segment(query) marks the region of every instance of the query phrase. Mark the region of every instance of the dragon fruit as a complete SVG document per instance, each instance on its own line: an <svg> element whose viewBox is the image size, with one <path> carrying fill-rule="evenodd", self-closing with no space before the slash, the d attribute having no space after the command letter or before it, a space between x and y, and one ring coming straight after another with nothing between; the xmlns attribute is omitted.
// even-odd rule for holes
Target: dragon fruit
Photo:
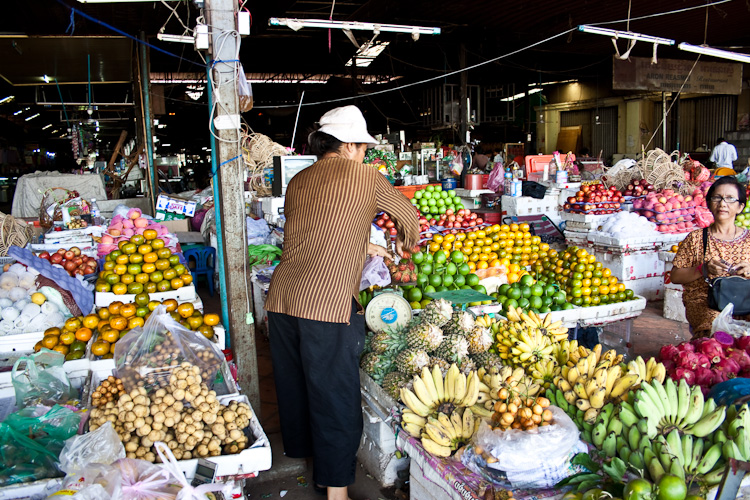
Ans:
<svg viewBox="0 0 750 500"><path fill-rule="evenodd" d="M701 367L707 368L711 368L711 360L705 354L701 353L696 353L698 366Z"/></svg>
<svg viewBox="0 0 750 500"><path fill-rule="evenodd" d="M718 331L714 333L713 338L719 342L722 346L726 347L730 347L733 345L734 341L733 337L727 333L722 331Z"/></svg>
<svg viewBox="0 0 750 500"><path fill-rule="evenodd" d="M723 349L721 344L715 339L710 338L708 339L701 339L702 341L698 347L697 345L697 350L702 353L709 357L713 364L717 363L725 357Z"/></svg>
<svg viewBox="0 0 750 500"><path fill-rule="evenodd" d="M675 361L678 367L677 370L681 369L694 370L699 366L698 359L699 361L697 353L686 351L681 351L678 355Z"/></svg>
<svg viewBox="0 0 750 500"><path fill-rule="evenodd" d="M726 374L726 378L728 379L736 377L741 370L741 368L737 361L733 359L727 358L722 358L719 362L715 364L713 369Z"/></svg>
<svg viewBox="0 0 750 500"><path fill-rule="evenodd" d="M739 349L729 348L726 351L727 360L728 359L734 360L739 366L741 370L745 370L750 369L750 354L743 350Z"/></svg>
<svg viewBox="0 0 750 500"><path fill-rule="evenodd" d="M674 381L679 382L679 380L684 379L690 386L694 385L695 381L695 373L691 370L684 368L677 368L671 375L671 377Z"/></svg>
<svg viewBox="0 0 750 500"><path fill-rule="evenodd" d="M681 351L695 352L695 346L689 342L683 342L679 344L678 344L677 348Z"/></svg>
<svg viewBox="0 0 750 500"><path fill-rule="evenodd" d="M659 358L663 362L666 360L674 361L680 352L677 346L676 346L670 344L663 346L660 350Z"/></svg>
<svg viewBox="0 0 750 500"><path fill-rule="evenodd" d="M662 359L661 362L664 366L667 373L671 373L676 367L677 366L675 362L671 359Z"/></svg>
<svg viewBox="0 0 750 500"><path fill-rule="evenodd" d="M750 353L750 335L746 336L743 336L739 338L735 339L735 343L734 345L736 348L745 350L745 351Z"/></svg>
<svg viewBox="0 0 750 500"><path fill-rule="evenodd" d="M714 375L714 384L717 384L725 381L728 380L728 373L722 370L717 367L716 367L712 369L712 371ZM710 389L708 387L702 386L706 389Z"/></svg>
<svg viewBox="0 0 750 500"><path fill-rule="evenodd" d="M710 368L704 367L699 367L695 372L695 383L700 386L705 387L710 387L714 385L715 381L715 377L714 373Z"/></svg>

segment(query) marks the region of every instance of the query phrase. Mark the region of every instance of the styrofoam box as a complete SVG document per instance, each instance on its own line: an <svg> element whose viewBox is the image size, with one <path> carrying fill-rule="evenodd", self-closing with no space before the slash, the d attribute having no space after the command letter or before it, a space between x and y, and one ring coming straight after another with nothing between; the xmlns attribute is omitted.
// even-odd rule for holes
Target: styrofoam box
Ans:
<svg viewBox="0 0 750 500"><path fill-rule="evenodd" d="M362 407L364 428L357 455L359 462L363 464L369 473L373 476L384 486L392 486L398 478L399 471L408 468L410 459L406 457L397 458L395 454L397 450L395 433L391 426L382 420L384 415L381 409L375 410L372 405L378 405L364 398Z"/></svg>
<svg viewBox="0 0 750 500"><path fill-rule="evenodd" d="M559 206L557 196L546 196L542 199L538 199L527 196L516 197L503 195L501 200L502 216L523 216L544 214L559 219Z"/></svg>
<svg viewBox="0 0 750 500"><path fill-rule="evenodd" d="M58 491L62 487L63 478L54 478L50 479L43 479L33 482L16 484L0 488L0 500L29 499L45 499L51 494Z"/></svg>
<svg viewBox="0 0 750 500"><path fill-rule="evenodd" d="M554 311L549 313L551 316L551 322L562 321L564 327L570 329L576 326L581 317L580 315L583 310L594 309L601 306L596 307L585 308L575 307L572 309L561 311ZM497 313L495 317L506 319L501 313ZM545 317L545 314L541 315Z"/></svg>
<svg viewBox="0 0 750 500"><path fill-rule="evenodd" d="M686 316L684 304L682 300L683 289L682 285L673 284L669 283L664 285L664 297L663 316L667 319L688 323Z"/></svg>
<svg viewBox="0 0 750 500"><path fill-rule="evenodd" d="M643 278L641 279L629 280L625 286L633 291L635 295L643 297L648 301L661 300L664 295L664 281L662 276L656 276L658 277Z"/></svg>
<svg viewBox="0 0 750 500"><path fill-rule="evenodd" d="M560 190L571 190L576 191L580 190L581 182L573 182L559 183L552 181L542 181L539 183L549 188L554 188Z"/></svg>
<svg viewBox="0 0 750 500"><path fill-rule="evenodd" d="M663 240L660 233L656 233L646 236L624 238L620 238L593 231L589 235L589 241L597 245L605 246L612 249L627 250L632 250L661 248L663 244Z"/></svg>
<svg viewBox="0 0 750 500"><path fill-rule="evenodd" d="M606 304L587 308L581 308L579 315L580 320L599 319L606 319L625 314L632 313L638 314L646 308L646 298L636 294L632 300L610 304Z"/></svg>
<svg viewBox="0 0 750 500"><path fill-rule="evenodd" d="M487 189L473 190L469 190L461 188L456 188L456 196L463 198L479 198L483 194L487 194L494 193L494 191Z"/></svg>
<svg viewBox="0 0 750 500"><path fill-rule="evenodd" d="M612 214L597 215L593 214L588 214L574 213L562 211L561 213L561 217L563 220L581 223L589 224L593 226L593 225L597 225L602 222L607 218L611 216Z"/></svg>
<svg viewBox="0 0 750 500"><path fill-rule="evenodd" d="M197 296L194 284L175 290L164 292L149 293L151 300L162 301L169 299L175 299L181 302L191 302L195 300ZM118 295L108 292L95 292L95 305L98 307L106 307L116 301L121 301L124 303L135 303L135 294L128 294Z"/></svg>
<svg viewBox="0 0 750 500"><path fill-rule="evenodd" d="M658 253L652 250L642 251L626 251L622 253L603 251L598 247L594 247L594 254L597 260L610 269L613 275L623 282L627 282L638 279L654 277L662 277L664 274L664 262L658 258Z"/></svg>

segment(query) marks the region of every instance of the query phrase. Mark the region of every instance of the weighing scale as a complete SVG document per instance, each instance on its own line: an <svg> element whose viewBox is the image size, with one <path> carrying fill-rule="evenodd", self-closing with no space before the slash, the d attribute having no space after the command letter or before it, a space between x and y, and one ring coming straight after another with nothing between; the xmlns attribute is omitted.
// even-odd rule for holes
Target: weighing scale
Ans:
<svg viewBox="0 0 750 500"><path fill-rule="evenodd" d="M370 330L374 332L379 332L389 329L395 329L405 327L412 320L412 310L408 301L402 296L393 292L384 292L374 297L367 306L365 313L365 321Z"/></svg>

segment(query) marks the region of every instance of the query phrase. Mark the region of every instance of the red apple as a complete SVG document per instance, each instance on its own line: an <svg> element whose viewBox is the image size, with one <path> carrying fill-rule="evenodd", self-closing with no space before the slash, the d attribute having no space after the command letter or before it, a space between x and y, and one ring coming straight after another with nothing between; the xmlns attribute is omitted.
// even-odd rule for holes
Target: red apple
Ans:
<svg viewBox="0 0 750 500"><path fill-rule="evenodd" d="M77 268L77 265L71 260L66 260L63 265L66 271L70 272Z"/></svg>
<svg viewBox="0 0 750 500"><path fill-rule="evenodd" d="M75 247L71 247L70 250L71 251L76 255L74 256L80 256L81 254L81 250L77 247L73 246Z"/></svg>
<svg viewBox="0 0 750 500"><path fill-rule="evenodd" d="M52 264L60 264L63 260L63 255L59 253L56 253L51 255L49 259Z"/></svg>
<svg viewBox="0 0 750 500"><path fill-rule="evenodd" d="M62 249L58 249L56 253L63 255L66 253L66 250L61 248Z"/></svg>
<svg viewBox="0 0 750 500"><path fill-rule="evenodd" d="M75 254L71 251L69 250L64 253L64 258L67 260L72 260L75 256Z"/></svg>
<svg viewBox="0 0 750 500"><path fill-rule="evenodd" d="M478 217L476 220L477 225L483 224L483 222L484 222L482 218Z"/></svg>
<svg viewBox="0 0 750 500"><path fill-rule="evenodd" d="M48 260L50 259L50 255L49 252L45 251L42 251L38 256L43 259Z"/></svg>

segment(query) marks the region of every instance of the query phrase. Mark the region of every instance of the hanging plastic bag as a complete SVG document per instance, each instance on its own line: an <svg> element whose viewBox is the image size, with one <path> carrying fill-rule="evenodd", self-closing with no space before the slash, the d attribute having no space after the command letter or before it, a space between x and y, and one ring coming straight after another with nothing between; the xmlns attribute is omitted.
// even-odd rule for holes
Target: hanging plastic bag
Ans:
<svg viewBox="0 0 750 500"><path fill-rule="evenodd" d="M87 466L84 470L80 470L66 475L60 489L56 492L48 496L48 500L58 500L62 497L66 497L66 500L116 500L123 499L121 492L121 476L120 471L116 466L93 463Z"/></svg>
<svg viewBox="0 0 750 500"><path fill-rule="evenodd" d="M253 107L254 102L253 97L252 87L250 82L248 82L241 63L238 63L238 70L237 75L240 111L245 112L250 111Z"/></svg>
<svg viewBox="0 0 750 500"><path fill-rule="evenodd" d="M65 360L65 356L58 352L43 348L40 351L29 356L19 358L13 365L11 376L16 398L16 407L23 408L30 405L64 403L76 396L76 392L72 387L67 375L62 366ZM25 363L25 369L20 368Z"/></svg>
<svg viewBox="0 0 750 500"><path fill-rule="evenodd" d="M223 354L216 346L201 334L188 330L174 320L166 310L165 306L159 306L152 313L143 327L132 329L116 343L114 355L117 377L122 380L124 388L128 392L143 385L149 393L169 385L171 373L183 363L188 363L200 369L200 379L191 387L198 387L202 381L211 389L223 359Z"/></svg>
<svg viewBox="0 0 750 500"><path fill-rule="evenodd" d="M495 192L499 192L500 188L503 184L504 178L504 169L502 163L497 163L490 173L487 184L487 188Z"/></svg>
<svg viewBox="0 0 750 500"><path fill-rule="evenodd" d="M168 473L182 485L182 489L179 492L178 496L179 500L206 500L206 494L210 492L220 491L226 486L222 483L202 484L194 488L186 478L175 457L168 446L162 441L154 443L154 447L162 463L163 470Z"/></svg>
<svg viewBox="0 0 750 500"><path fill-rule="evenodd" d="M367 258L362 271L360 286L360 291L368 288L371 286L376 286L385 287L391 283L391 279L389 271L382 256L375 256Z"/></svg>
<svg viewBox="0 0 750 500"><path fill-rule="evenodd" d="M3 421L0 425L0 488L13 484L31 482L41 479L60 476L61 474L57 467L57 457L52 451L48 450L33 440L14 430Z"/></svg>
<svg viewBox="0 0 750 500"><path fill-rule="evenodd" d="M733 304L729 303L714 320L712 323L711 333L713 334L719 331L723 331L736 338L744 336L750 335L750 322L733 319Z"/></svg>
<svg viewBox="0 0 750 500"><path fill-rule="evenodd" d="M126 458L118 461L113 465L120 471L121 479L121 498L131 500L171 500L176 499L181 489L167 469L143 460Z"/></svg>
<svg viewBox="0 0 750 500"><path fill-rule="evenodd" d="M464 164L462 158L462 153L457 153L454 157L453 161L450 164L450 170L453 175L458 176L462 174L464 168Z"/></svg>
<svg viewBox="0 0 750 500"><path fill-rule="evenodd" d="M81 415L64 406L56 405L51 408L39 405L41 406L29 406L8 416L4 422L18 432L23 434L57 455L63 448L67 440L78 433Z"/></svg>

